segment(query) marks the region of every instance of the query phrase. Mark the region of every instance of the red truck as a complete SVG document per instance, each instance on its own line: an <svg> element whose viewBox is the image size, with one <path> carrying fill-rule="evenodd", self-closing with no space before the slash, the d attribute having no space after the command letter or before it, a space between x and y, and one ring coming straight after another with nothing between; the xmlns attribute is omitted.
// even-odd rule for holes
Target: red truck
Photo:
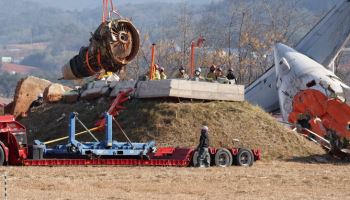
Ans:
<svg viewBox="0 0 350 200"><path fill-rule="evenodd" d="M94 157L92 156L78 157L74 154L67 155L63 158L61 154L56 156L51 154L50 157L45 157L45 153L38 151L35 145L31 146L28 145L27 140L26 128L15 120L14 116L0 116L0 165L15 165L38 166L72 165L122 165L157 166L176 166L183 167L195 165L197 162L198 153L192 148L171 148L173 147L159 148L154 152L150 152L146 158L142 157L132 158L121 155L119 155L108 157ZM235 164L241 166L251 166L254 161L261 159L261 150L252 150L240 148L230 148L226 149L222 148L218 149L214 148L210 148L209 151L211 164L217 166L226 167Z"/></svg>

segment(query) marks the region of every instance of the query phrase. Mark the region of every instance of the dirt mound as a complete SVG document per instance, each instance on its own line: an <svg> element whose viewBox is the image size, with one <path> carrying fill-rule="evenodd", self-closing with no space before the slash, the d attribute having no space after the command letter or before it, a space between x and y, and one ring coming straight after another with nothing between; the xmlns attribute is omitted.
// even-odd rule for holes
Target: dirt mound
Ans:
<svg viewBox="0 0 350 200"><path fill-rule="evenodd" d="M262 150L264 159L288 159L292 157L303 157L311 155L324 153L324 151L317 145L290 131L279 123L273 118L259 108L251 105L245 102L211 102L207 103L197 102L193 102L175 103L152 100L134 100L125 104L128 110L121 113L118 119L124 128L131 140L144 142L154 138L159 146L170 146L193 147L197 146L201 125L209 125L210 131L211 145L216 147L243 146L251 148L259 148ZM48 105L44 105L35 109L30 113L28 118L21 120L27 126L32 138L38 138L45 141L67 135L68 125L67 121L69 112L75 111L80 113L79 118L89 126L87 127L93 127L96 120L108 106L107 101L101 99L93 103L62 104ZM125 141L119 130L115 130L116 139ZM78 138L82 140L92 140L87 136ZM96 135L103 139L104 135L97 133ZM66 113L64 119L60 120L63 113ZM235 142L235 138L239 140L239 143Z"/></svg>
<svg viewBox="0 0 350 200"><path fill-rule="evenodd" d="M14 102L11 108L10 113L16 116L16 117L21 115L27 112L32 102L37 99L38 94L43 93L46 87L48 87L51 83L52 82L42 79L31 76L30 76L20 80L18 83L15 91Z"/></svg>

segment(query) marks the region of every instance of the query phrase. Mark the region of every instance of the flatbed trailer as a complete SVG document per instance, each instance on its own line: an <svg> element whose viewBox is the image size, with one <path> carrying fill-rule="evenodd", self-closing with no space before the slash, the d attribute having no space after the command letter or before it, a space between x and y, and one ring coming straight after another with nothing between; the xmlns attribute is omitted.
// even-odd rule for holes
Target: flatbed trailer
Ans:
<svg viewBox="0 0 350 200"><path fill-rule="evenodd" d="M151 166L174 167L186 167L195 166L196 162L194 157L196 154L196 150L192 148L176 148L166 147L164 148L159 148L156 153L152 154L149 158L113 158L115 159L107 158L79 158L71 159L67 158L63 159L46 158L42 159L26 159L22 161L22 166L69 166L82 165L87 166L91 165L96 166L112 166L116 165L123 166ZM261 150L249 150L241 148L234 148L226 149L232 154L232 161L227 160L230 156L223 157L222 159L215 162L215 158L220 156L216 154L223 149L209 148L210 160L211 165L226 167L231 164L242 166L251 166L253 162L261 159ZM251 158L246 154L238 155L242 151L247 153L251 152L252 156Z"/></svg>
<svg viewBox="0 0 350 200"><path fill-rule="evenodd" d="M195 148L169 147L156 148L154 141L143 143L132 143L115 118L119 113L119 111L127 109L121 105L129 99L129 94L132 89L120 93L111 105L110 109L105 113L105 117L96 123L97 127L89 130L78 118L78 113L72 113L69 117L69 134L65 137L46 142L34 141L33 145L28 146L27 139L26 128L21 124L15 120L14 116L0 116L0 165L25 166L56 166L79 165L112 165L135 166L170 166L179 167L198 166L199 161L198 152ZM227 167L235 164L241 166L252 166L254 161L261 159L261 151L258 149L232 148L216 148L210 147L206 159L208 164L223 167ZM93 142L81 142L76 140L76 136L84 132L76 133L76 121L85 129L84 133L89 133L95 141ZM121 130L128 142L121 142L112 140L113 136L113 122ZM105 139L100 141L93 135L92 130L104 130L105 134ZM47 147L48 144L54 143L68 139L68 143L50 148Z"/></svg>
<svg viewBox="0 0 350 200"><path fill-rule="evenodd" d="M106 155L90 154L79 154L69 151L62 153L62 148L67 149L73 142L80 144L73 136L75 132L71 131L70 140L73 140L67 145L62 145L58 146L53 149L46 149L47 152L52 152L45 154L41 148L36 147L36 145L31 146L27 145L26 131L25 127L15 120L14 116L0 116L0 165L25 166L57 166L80 165L111 165L134 166L162 166L183 167L196 166L198 162L198 152L193 148L178 148L170 147L154 148L154 146L148 146L149 143L123 143L113 141L113 145L119 145L118 147L110 146L103 149L97 149L98 152L105 151ZM253 162L261 159L261 151L258 149L232 148L211 148L209 150L209 158L208 162L217 166L226 167L234 164L242 166L251 166ZM129 155L125 152L133 151L131 148L133 144L142 145L142 147L138 147L139 155ZM107 137L105 141L95 143L100 144L105 144L112 139ZM109 151L118 152L109 156ZM131 145L126 148L127 144ZM106 129L111 131L111 128ZM106 134L107 136L111 134Z"/></svg>

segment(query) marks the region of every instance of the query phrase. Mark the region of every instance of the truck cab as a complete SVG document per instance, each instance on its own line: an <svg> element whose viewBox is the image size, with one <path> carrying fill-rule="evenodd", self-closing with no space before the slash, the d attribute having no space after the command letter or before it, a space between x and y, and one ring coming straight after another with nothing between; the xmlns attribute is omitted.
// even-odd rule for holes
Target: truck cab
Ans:
<svg viewBox="0 0 350 200"><path fill-rule="evenodd" d="M26 129L23 125L16 121L14 116L10 115L5 116L0 116L0 165L8 164L9 165L17 165L21 164L23 160L27 159L28 155L28 147Z"/></svg>

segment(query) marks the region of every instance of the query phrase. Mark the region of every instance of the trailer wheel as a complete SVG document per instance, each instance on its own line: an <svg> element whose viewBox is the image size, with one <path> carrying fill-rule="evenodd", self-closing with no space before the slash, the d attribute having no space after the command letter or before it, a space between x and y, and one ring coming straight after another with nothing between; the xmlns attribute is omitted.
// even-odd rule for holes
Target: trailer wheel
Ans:
<svg viewBox="0 0 350 200"><path fill-rule="evenodd" d="M215 155L215 165L219 167L228 167L232 165L233 160L232 155L229 150L222 148L218 150Z"/></svg>
<svg viewBox="0 0 350 200"><path fill-rule="evenodd" d="M242 166L247 167L252 166L254 161L253 154L250 150L246 149L240 149L238 153L235 158L235 164L239 166Z"/></svg>
<svg viewBox="0 0 350 200"><path fill-rule="evenodd" d="M193 167L199 167L199 154L198 150L197 150L193 153L192 162ZM208 162L210 166L210 164L211 158L209 153L208 151L207 158L207 164Z"/></svg>
<svg viewBox="0 0 350 200"><path fill-rule="evenodd" d="M5 157L4 151L2 147L0 147L0 166L3 166L4 165Z"/></svg>

